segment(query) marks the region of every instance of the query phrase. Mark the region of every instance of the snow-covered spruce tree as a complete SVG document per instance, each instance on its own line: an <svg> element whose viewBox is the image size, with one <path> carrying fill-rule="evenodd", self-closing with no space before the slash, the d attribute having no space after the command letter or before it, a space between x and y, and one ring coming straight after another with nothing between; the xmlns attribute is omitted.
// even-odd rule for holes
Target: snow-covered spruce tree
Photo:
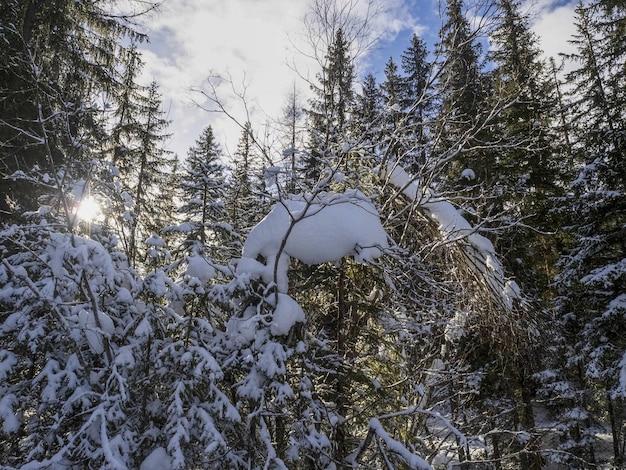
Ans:
<svg viewBox="0 0 626 470"><path fill-rule="evenodd" d="M217 274L212 262L197 254L156 269L144 278L134 296L135 315L127 323L124 346L120 348L117 360L133 385L128 392L134 411L133 430L141 444L133 454L135 464L128 467L147 469L158 468L177 469L200 468L241 468L245 466L240 448L234 444L235 436L241 436L239 412L231 398L230 388L232 383L224 380L223 368L225 353L219 340L226 315L214 302L208 302L209 283Z"/></svg>
<svg viewBox="0 0 626 470"><path fill-rule="evenodd" d="M624 40L624 20L626 13L623 6L603 1L577 6L577 32L572 41L578 50L572 57L580 66L566 77L575 91L569 97L572 107L571 122L572 149L578 172L563 203L563 209L568 215L567 224L572 246L559 262L560 273L556 276L558 295L556 302L565 366L552 371L552 390L564 389L564 400L558 405L559 417L563 425L563 450L570 452L572 464L582 467L599 462L596 450L597 436L604 425L610 429L613 442L613 466L624 465L624 451L623 412L626 384L624 373L626 346L623 333L626 305L624 293L625 263L624 227L626 208L624 203L626 118L624 114L624 99L626 48Z"/></svg>
<svg viewBox="0 0 626 470"><path fill-rule="evenodd" d="M269 206L262 192L263 186L261 164L256 140L253 134L252 122L247 121L242 127L242 133L232 159L231 176L228 181L228 187L226 197L226 210L236 232L243 235L247 234L254 225L262 218L264 211Z"/></svg>
<svg viewBox="0 0 626 470"><path fill-rule="evenodd" d="M115 250L114 236L105 245L78 235L84 225L68 230L75 225L44 206L39 211L26 215L28 224L1 227L0 304L4 316L0 332L0 358L2 366L1 436L1 463L9 467L45 468L57 466L111 468L152 468L156 459L163 468L186 468L234 462L233 467L243 466L236 453L229 450L224 436L241 434L234 426L239 422L238 412L220 390L221 373L215 327L225 322L218 308L204 308L201 317L193 301L204 294L206 284L216 272L204 259L188 261L177 282L154 263L145 279L138 278L125 256ZM165 253L162 240L153 235L150 249ZM90 233L105 242L97 224L93 222Z"/></svg>
<svg viewBox="0 0 626 470"><path fill-rule="evenodd" d="M184 164L184 172L180 182L183 204L178 211L182 219L182 224L176 229L184 233L185 238L183 242L185 253L204 253L211 259L224 261L230 258L228 249L233 237L233 232L226 220L226 213L225 202L227 189L226 184L226 168L221 159L223 157L221 149L215 138L213 128L209 125L204 129L202 134L196 141L195 145L190 148Z"/></svg>
<svg viewBox="0 0 626 470"><path fill-rule="evenodd" d="M211 416L222 417L225 422L238 418L214 386L221 373L207 350L214 331L201 320L183 321L182 301L196 288L193 279L203 272L196 267L188 285L177 285L150 261L151 274L142 281L135 274L127 258L115 250L115 237L107 236L98 223L82 223L76 207L88 192L97 197L112 189L112 176L120 176L104 161L94 161L108 137L96 119L103 114L95 104L103 97L120 96L123 81L115 81L123 67L117 60L125 55L117 52L123 34L133 33L121 19L107 14L108 2L76 2L47 4L10 2L2 4L3 30L11 38L1 70L13 85L25 85L24 90L12 90L10 99L2 100L2 132L11 133L12 155L19 165L11 168L17 190L12 193L16 206L37 208L23 214L19 225L1 225L0 301L3 321L0 329L1 399L0 463L10 468L139 468L146 457L159 457L166 468L182 468L206 462L229 462ZM146 155L154 157L159 125L157 95L149 93L149 112L137 116ZM24 180L43 188L32 193L47 195L35 202L21 198ZM136 189L147 180L126 174L118 181ZM165 253L158 237L150 237L152 251ZM146 202L147 190L135 191L135 201ZM28 95L21 108L13 108L12 100ZM156 229L165 223L157 217L150 217ZM165 190L173 184L163 183Z"/></svg>
<svg viewBox="0 0 626 470"><path fill-rule="evenodd" d="M175 176L176 156L163 148L163 143L169 136L165 133L169 123L163 116L161 97L156 82L152 82L147 90L145 106L142 110L136 131L130 138L123 159L134 163L122 165L128 169L121 177L121 182L126 193L127 204L123 214L117 214L119 222L119 230L124 250L133 266L139 267L147 261L145 241L153 234L158 232L164 227L171 224L171 216L175 211L173 198L167 196L176 186Z"/></svg>
<svg viewBox="0 0 626 470"><path fill-rule="evenodd" d="M2 65L3 83L10 85L2 90L0 127L4 142L2 160L13 177L7 180L12 189L2 193L10 196L15 225L2 224L0 239L2 264L0 278L2 321L0 346L2 359L2 464L12 467L82 466L87 461L98 467L132 462L131 454L136 447L124 412L127 384L116 368L115 353L122 325L128 324L129 302L137 280L125 259L114 252L115 238L105 235L96 224L80 224L80 206L89 194L96 197L102 188L100 176L109 172L107 165L95 160L106 138L98 100L118 90L117 69L124 36L139 37L123 19L108 15L109 2L77 2L44 3L4 2L0 8L2 12L3 58ZM98 238L102 244L80 236L82 232Z"/></svg>
<svg viewBox="0 0 626 470"><path fill-rule="evenodd" d="M25 467L40 468L89 465L110 468L131 466L138 446L129 399L131 386L122 370L124 363L118 355L125 328L131 327L134 307L131 293L136 292L138 281L132 270L128 269L125 258L105 248L102 244L80 236L67 229L68 223L44 207L28 216L29 225L3 226L1 235L0 302L4 317L0 332L2 375L2 400L1 462L9 468Z"/></svg>
<svg viewBox="0 0 626 470"><path fill-rule="evenodd" d="M10 150L16 158L18 174L11 181L21 187L21 178L38 187L32 194L41 196L36 203L16 197L14 209L22 217L16 225L2 224L0 239L2 258L0 284L3 318L0 343L2 360L2 464L11 467L83 466L87 462L97 467L133 466L133 452L137 449L131 420L126 413L128 383L119 372L116 353L124 325L130 324L128 317L137 280L126 259L113 251L117 242L94 223L81 223L81 205L88 195L97 196L103 188L101 174L109 174L108 165L97 160L102 140L107 137L99 120L98 98L115 89L117 41L130 29L107 15L105 3L58 2L53 5L30 4L19 20L11 21L15 42L8 49L10 58L4 71L22 77L27 85L28 103L37 113L29 116L28 106L13 110L13 119L30 125L19 128L4 120L14 132L20 131L11 142L28 142L30 162L19 156L25 149L18 145ZM39 204L36 211L22 212L30 204ZM18 4L7 4L7 8L19 13ZM91 235L102 243L84 237L79 234Z"/></svg>

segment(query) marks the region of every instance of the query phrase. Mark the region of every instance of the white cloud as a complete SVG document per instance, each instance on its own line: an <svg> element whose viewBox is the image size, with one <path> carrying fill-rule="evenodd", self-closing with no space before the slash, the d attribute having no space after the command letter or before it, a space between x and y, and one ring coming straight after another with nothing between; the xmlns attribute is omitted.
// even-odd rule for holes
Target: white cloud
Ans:
<svg viewBox="0 0 626 470"><path fill-rule="evenodd" d="M173 0L164 2L160 12L151 19L149 26L150 43L142 46L145 64L143 73L144 83L156 79L164 99L164 107L173 123L169 131L175 134L168 148L183 157L207 124L212 124L217 137L233 152L241 130L223 115L206 112L191 104L192 98L201 99L198 94L189 93L191 88L206 88L206 78L212 74L230 75L237 91L245 94L253 125L262 126L267 116L278 117L295 82L302 99L306 99L311 91L303 77L314 78L319 66L301 52L310 52L303 19L309 10L309 1L279 0ZM380 43L387 44L401 32L408 29L418 31L421 27L413 12L418 10L421 0L379 0L383 11L372 19L372 27L380 33ZM217 89L236 118L242 122L247 118L240 99L234 98L229 85L223 84ZM356 4L353 13L365 15L366 0Z"/></svg>
<svg viewBox="0 0 626 470"><path fill-rule="evenodd" d="M295 74L287 65L294 52L290 51L287 35L300 27L307 3L288 0L268 0L260 2L249 0L224 1L220 0L178 0L165 2L159 14L155 15L149 26L150 43L141 46L145 63L143 74L144 82L156 80L164 97L164 107L173 123L171 130L175 135L169 148L183 157L207 124L211 123L217 135L225 137L230 148L236 145L237 135L233 125L222 116L205 112L192 104L192 98L200 99L197 94L190 93L190 88L201 88L211 73L230 74L241 92L244 81L247 86L246 97L254 109L262 109L269 114L276 114L284 104L288 91L292 88ZM234 109L235 117L245 120L243 109ZM220 92L226 92L228 87L220 87ZM253 96L258 102L252 103Z"/></svg>
<svg viewBox="0 0 626 470"><path fill-rule="evenodd" d="M568 42L576 32L574 23L575 17L574 11L577 3L577 0L541 0L530 3L528 7L532 13L532 31L539 37L539 44L546 57L553 57L558 65L561 63L560 53L572 53L576 49Z"/></svg>
<svg viewBox="0 0 626 470"><path fill-rule="evenodd" d="M421 37L436 32L439 27L439 20L436 14L437 10L436 5L438 0L432 0L428 2L424 0L388 0L382 4L382 10L373 19L372 25L378 40L371 50L359 63L359 71L373 72L376 76L381 74L389 57L396 56L410 46L410 37L414 33ZM436 18L434 24L432 18Z"/></svg>

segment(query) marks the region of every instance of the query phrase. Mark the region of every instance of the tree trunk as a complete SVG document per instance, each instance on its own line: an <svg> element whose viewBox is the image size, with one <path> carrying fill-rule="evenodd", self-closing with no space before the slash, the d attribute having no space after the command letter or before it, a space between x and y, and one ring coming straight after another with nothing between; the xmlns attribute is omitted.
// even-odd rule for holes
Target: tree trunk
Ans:
<svg viewBox="0 0 626 470"><path fill-rule="evenodd" d="M342 362L345 357L345 321L347 317L347 309L345 297L345 264L342 262L340 267L337 288L337 319L336 324L337 356ZM346 417L348 408L347 403L346 391L347 385L342 366L338 374L336 386L336 400L337 412L342 419ZM344 424L340 422L336 424L335 437L335 443L336 447L335 456L336 461L341 462L345 458L347 454Z"/></svg>
<svg viewBox="0 0 626 470"><path fill-rule="evenodd" d="M530 470L541 470L542 466L542 460L539 452L540 448L540 444L537 438L533 433L535 428L534 413L532 406L532 391L524 378L520 378L517 389L515 393L517 404L518 421L521 425L521 429L525 431L531 436L526 451L521 454L521 464L522 468Z"/></svg>
<svg viewBox="0 0 626 470"><path fill-rule="evenodd" d="M624 459L621 447L621 427L622 423L621 410L619 399L618 400L617 407L615 402L611 397L609 392L607 390L607 403L611 426L613 450L613 462L614 468L623 468Z"/></svg>

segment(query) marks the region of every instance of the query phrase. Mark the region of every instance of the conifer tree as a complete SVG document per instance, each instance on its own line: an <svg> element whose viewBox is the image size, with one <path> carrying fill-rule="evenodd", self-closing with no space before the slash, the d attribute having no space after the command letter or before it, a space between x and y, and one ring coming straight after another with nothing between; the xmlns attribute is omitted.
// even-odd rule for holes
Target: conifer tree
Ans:
<svg viewBox="0 0 626 470"><path fill-rule="evenodd" d="M493 64L493 70L489 72L489 82L492 92L488 100L491 108L498 110L497 117L491 121L489 128L496 156L492 172L499 201L492 201L493 208L504 213L507 220L514 222L501 230L497 242L497 248L507 262L507 268L521 285L530 303L525 312L531 322L542 325L545 317L542 313L542 297L548 297L552 269L548 267L557 259L552 236L547 233L555 228L550 200L560 193L556 162L562 157L563 147L551 128L556 114L551 82L546 73L545 65L541 60L537 40L531 31L528 18L521 14L519 1L501 0L497 5L496 22L491 37L494 47L487 57ZM531 378L539 366L538 347L545 347L542 342L551 340L546 335L533 341L530 337L528 347L515 351L519 356L507 366L508 379L504 393L517 402L515 420L529 432L535 429L531 400L535 392L535 385ZM522 465L538 466L537 457L530 453L522 458ZM515 333L524 337L521 322Z"/></svg>
<svg viewBox="0 0 626 470"><path fill-rule="evenodd" d="M226 214L225 206L226 184L225 165L221 162L222 154L221 149L215 138L213 128L209 125L204 129L202 134L196 141L195 145L189 149L187 158L184 164L185 169L181 182L182 197L184 202L179 211L183 219L183 223L187 223L185 244L190 253L206 253L210 258L217 259L218 251L227 247L228 239L223 232Z"/></svg>
<svg viewBox="0 0 626 470"><path fill-rule="evenodd" d="M452 160L447 173L450 186L462 186L466 184L492 185L492 156L476 148L488 141L488 137L481 135L481 125L485 109L484 102L483 82L479 62L481 49L464 13L464 0L446 0L446 21L442 27L436 53L441 66L438 82L439 105L435 137L436 151L443 162ZM467 169L472 171L463 173Z"/></svg>
<svg viewBox="0 0 626 470"><path fill-rule="evenodd" d="M247 233L262 217L262 208L267 206L262 196L262 182L260 178L260 164L253 133L252 125L249 121L244 124L236 150L233 155L232 175L228 185L226 210L236 232L243 235Z"/></svg>
<svg viewBox="0 0 626 470"><path fill-rule="evenodd" d="M136 145L136 141L141 130L141 121L147 108L147 94L148 88L136 83L143 67L143 62L135 45L132 45L125 53L126 59L121 77L122 86L117 94L113 96L114 108L112 117L113 127L111 134L112 151L111 162L120 173L122 179L131 174L134 163L133 149Z"/></svg>
<svg viewBox="0 0 626 470"><path fill-rule="evenodd" d="M604 2L593 2L588 5L579 4L576 10L578 31L572 40L578 50L572 57L580 66L566 76L576 94L571 96L573 110L571 119L573 155L577 164L578 175L570 184L564 207L569 215L567 222L572 246L560 261L561 272L557 277L558 293L557 303L566 361L561 378L567 380L576 399L560 406L565 415L568 409L584 410L577 416L584 419L571 420L566 428L573 456L593 462L595 429L591 422L602 413L608 415L613 442L613 465L620 466L624 461L623 405L625 396L623 373L626 344L620 332L623 328L626 303L623 292L625 248L624 241L626 161L623 144L626 134L626 119L624 113L624 98L626 51L623 33L626 11L623 7Z"/></svg>
<svg viewBox="0 0 626 470"><path fill-rule="evenodd" d="M394 60L390 57L386 63L384 71L385 80L380 86L385 103L391 110L390 115L399 115L403 109L402 105L404 104L403 87L402 78L399 74L398 68ZM393 132L393 127L390 132Z"/></svg>
<svg viewBox="0 0 626 470"><path fill-rule="evenodd" d="M525 76L508 99L498 94L497 80L481 73L476 33L472 31L463 11L463 1L450 0L446 4L447 20L442 29L438 49L441 71L437 86L441 99L438 110L437 125L433 130L435 158L433 164L445 169L441 176L445 185L439 187L453 190L462 202L463 214L483 227L484 232L504 234L509 226L519 219L519 214L509 214L514 203L507 204L503 197L506 186L503 179L508 174L499 167L499 155L520 150L520 158L532 158L520 144L529 134L522 139L518 133L508 141L510 148L499 149L499 144L504 140L497 125L501 118L512 128L526 124L532 132L538 119L518 116L508 122L504 103L515 102L531 85ZM532 404L533 390L532 376L537 369L537 354L540 342L536 311L523 301L507 307L483 298L483 306L474 302L482 295L475 291L463 300L455 316L465 316L465 329L461 336L449 342L448 356L442 359L453 373L477 374L482 378L480 387L460 379L445 391L454 417L467 421L461 429L469 435L481 429L504 429L534 433L535 427ZM510 434L497 431L491 434L494 458L502 458L503 447L514 452L506 458L516 460L514 449L520 444L511 440ZM525 468L540 468L537 439L533 437L525 442L519 465ZM484 421L475 421L469 417L485 413L484 405L487 401L512 411ZM504 64L502 69L496 68L503 56L497 56L495 74L501 73L505 82L517 75ZM466 389L476 390L476 400L469 398L460 400ZM509 23L496 28L496 36L500 41ZM496 332L505 328L509 337L505 343ZM510 42L496 53L511 54ZM462 461L471 457L461 446L459 456ZM545 147L538 143L538 148L545 152ZM511 38L509 29L505 36ZM471 273L466 272L461 279Z"/></svg>
<svg viewBox="0 0 626 470"><path fill-rule="evenodd" d="M532 292L534 296L550 296L549 286L557 253L548 234L558 223L551 201L562 193L567 170L567 137L555 132L554 125L560 118L558 104L558 86L547 72L546 64L542 62L536 36L531 33L528 18L520 13L520 4L514 1L504 0L499 3L499 13L492 40L496 47L487 55L495 67L490 73L493 90L491 106L500 110L490 129L497 144L497 160L494 166L500 198L500 206L511 220L523 220L523 224L514 224L505 233L506 243L499 247L508 262L508 267L523 285L526 292Z"/></svg>
<svg viewBox="0 0 626 470"><path fill-rule="evenodd" d="M285 188L288 193L295 193L299 186L299 177L301 172L302 158L305 149L304 136L306 131L304 128L304 111L301 104L299 95L294 84L293 90L289 93L287 104L283 110L283 114L281 122L281 126L283 130L283 153L284 161L283 165L286 176Z"/></svg>
<svg viewBox="0 0 626 470"><path fill-rule="evenodd" d="M290 96L284 168L272 167L261 176L253 127L245 123L228 180L213 130L209 125L190 149L179 180L176 158L164 149L167 125L156 83L144 88L135 83L142 64L131 30L93 2L8 2L0 5L0 91L0 147L10 202L1 209L23 218L0 222L0 464L10 468L148 468L156 461L164 468L403 468L480 467L537 469L544 465L538 455L575 469L601 466L597 435L610 427L614 468L624 467L626 378L624 266L626 102L626 11L618 0L596 0L578 7L575 62L580 66L566 77L572 91L557 110L549 100L558 93L546 79L537 47L517 0L498 0L489 72L481 73L478 48L461 0L447 0L447 22L441 33L439 83L433 89L425 44L414 35L402 58L403 76L390 58L381 87L370 73L356 94L352 34L334 24L309 114L310 135L305 183L293 174L301 170L297 99ZM317 229L338 244L345 240L334 233L350 225L343 217L296 234L301 224L334 211L341 204L375 215L386 243L351 247L355 256L380 247L382 256L362 265L346 254L319 264L280 254L288 249L312 254ZM555 244L562 243L553 326L538 321L538 299L522 297L499 261L494 244L528 287ZM117 234L78 221L75 205L89 192L111 195ZM537 378L556 423L545 431L534 426L533 401ZM247 232L260 226L246 253L233 253L228 235ZM159 232L186 236L174 261ZM566 229L549 239L518 228L519 218L543 230ZM257 226L271 197L285 224L276 218ZM535 375L538 351L544 351L544 372ZM555 345L540 342L542 330L556 337ZM111 113L95 104L97 96L112 104ZM556 137L551 127L557 120L566 137ZM542 432L557 449L543 449ZM262 179L279 183L264 190ZM497 226L504 212L508 227ZM333 2L316 0L318 8Z"/></svg>
<svg viewBox="0 0 626 470"><path fill-rule="evenodd" d="M128 209L122 216L121 227L126 253L133 266L146 261L145 241L171 223L171 218L175 211L174 202L168 195L168 188L176 187L175 181L171 178L175 175L176 157L164 148L164 141L169 137L165 132L170 122L163 117L161 97L156 82L152 82L148 89L146 105L139 130L132 143L133 149L129 153L134 160L134 165L124 178L129 198Z"/></svg>
<svg viewBox="0 0 626 470"><path fill-rule="evenodd" d="M378 142L382 135L383 131L382 123L383 109L383 99L379 87L373 74L369 73L364 77L361 89L361 93L356 96L356 101L354 115L354 125L355 129L354 133L359 136L365 148L370 149Z"/></svg>
<svg viewBox="0 0 626 470"><path fill-rule="evenodd" d="M305 177L310 184L314 184L320 177L324 168L337 168L338 163L347 164L347 159L343 151L343 144L347 139L348 124L354 103L354 67L349 49L350 45L345 36L343 30L339 27L327 52L326 61L319 77L319 86L314 90L315 95L308 113L310 124L309 155L305 162Z"/></svg>
<svg viewBox="0 0 626 470"><path fill-rule="evenodd" d="M302 370L301 393L294 413L298 445L310 464L344 465L359 440L359 430L367 427L367 415L353 406L356 398L366 393L368 372L356 366L359 361L359 351L367 350L369 334L359 328L376 313L368 306L366 298L380 280L370 269L360 267L345 257L334 266L327 263L316 267L308 267L296 262L294 272L294 295L311 317L306 326L305 348L297 359L297 367ZM308 186L314 188L313 196L324 195L330 189L329 197L340 197L344 188L356 188L369 192L372 175L363 156L378 144L377 137L381 135L380 93L372 76L369 81L369 87L359 98L353 90L355 78L351 44L342 26L327 25L332 33L331 41L324 53L324 60L308 113L310 134L309 145L309 157L305 162L305 175Z"/></svg>
<svg viewBox="0 0 626 470"><path fill-rule="evenodd" d="M89 180L90 156L106 137L102 120L103 111L96 98L115 93L120 87L117 77L117 69L123 62L124 36L138 41L144 37L122 18L109 15L109 2L63 1L48 3L10 1L0 5L3 46L1 53L0 80L3 84L0 99L0 138L5 144L2 148L2 199L0 209L4 212L23 209L34 210L37 206L37 197L51 192L50 180L55 180L52 198L61 201L72 187L71 178ZM65 176L59 177L62 168Z"/></svg>
<svg viewBox="0 0 626 470"><path fill-rule="evenodd" d="M392 58L389 58L384 68L385 81L380 85L381 93L385 106L383 139L389 141L388 147L389 157L398 161L403 161L406 147L405 135L400 129L405 123L405 115L406 110L403 105L407 103L405 97L406 92L403 79L400 75L396 64Z"/></svg>
<svg viewBox="0 0 626 470"><path fill-rule="evenodd" d="M430 65L428 61L428 51L424 41L414 34L411 39L410 45L403 53L401 57L401 68L405 75L404 79L405 85L404 102L402 106L407 111L404 133L412 144L408 150L405 160L408 164L407 168L413 173L418 174L419 170L425 165L429 141L428 132L429 122L432 118L431 113L434 106L433 99L429 95L432 91L429 86Z"/></svg>

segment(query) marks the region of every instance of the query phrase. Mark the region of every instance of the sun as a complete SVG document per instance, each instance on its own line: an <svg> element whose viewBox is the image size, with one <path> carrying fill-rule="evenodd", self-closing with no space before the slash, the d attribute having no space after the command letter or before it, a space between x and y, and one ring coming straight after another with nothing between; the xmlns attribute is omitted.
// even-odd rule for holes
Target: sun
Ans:
<svg viewBox="0 0 626 470"><path fill-rule="evenodd" d="M87 222L91 222L99 218L101 214L101 210L99 205L96 200L92 196L88 196L81 201L77 208L76 212L76 216L81 220Z"/></svg>

